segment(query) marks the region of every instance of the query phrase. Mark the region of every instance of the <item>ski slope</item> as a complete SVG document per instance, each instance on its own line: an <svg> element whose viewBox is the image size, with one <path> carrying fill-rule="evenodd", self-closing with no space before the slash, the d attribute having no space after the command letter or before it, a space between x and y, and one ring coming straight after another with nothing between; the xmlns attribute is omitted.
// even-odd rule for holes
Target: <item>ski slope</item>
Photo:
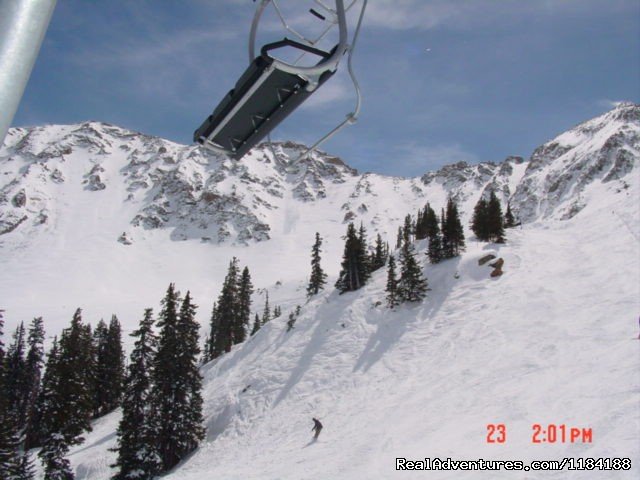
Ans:
<svg viewBox="0 0 640 480"><path fill-rule="evenodd" d="M614 185L594 184L585 194L586 208L569 221L545 220L508 231L507 245L483 244L470 239L464 256L435 266L424 264L431 289L427 301L392 311L377 303L384 302L385 271L377 272L365 289L339 296L332 287L305 305L293 331L286 333L286 318L293 305L304 302L302 282L285 282L276 295L287 300L282 317L271 322L248 341L203 368L207 437L199 449L165 478L170 480L235 479L387 479L391 478L478 479L640 479L640 343L637 339L640 308L640 227L638 205L640 182L636 167L627 190L613 194ZM458 460L560 460L566 457L628 457L633 461L631 471L517 472L412 472L395 470L395 457L418 460L428 456ZM99 420L94 431L70 456L79 480L109 479L118 412ZM532 424L552 424L593 429L593 442L533 444ZM505 259L504 276L490 280L491 269L476 262L489 252ZM488 444L487 424L506 424L507 436L505 444ZM316 443L311 442L312 415L320 418L325 427Z"/></svg>

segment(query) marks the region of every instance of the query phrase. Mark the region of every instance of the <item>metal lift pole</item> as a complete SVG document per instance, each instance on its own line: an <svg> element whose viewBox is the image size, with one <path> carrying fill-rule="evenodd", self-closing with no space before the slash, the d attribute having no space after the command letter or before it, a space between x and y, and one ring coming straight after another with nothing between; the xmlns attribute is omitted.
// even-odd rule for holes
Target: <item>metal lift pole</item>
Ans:
<svg viewBox="0 0 640 480"><path fill-rule="evenodd" d="M39 51L56 4L56 0L0 0L0 146L4 141L6 134L13 120Z"/></svg>

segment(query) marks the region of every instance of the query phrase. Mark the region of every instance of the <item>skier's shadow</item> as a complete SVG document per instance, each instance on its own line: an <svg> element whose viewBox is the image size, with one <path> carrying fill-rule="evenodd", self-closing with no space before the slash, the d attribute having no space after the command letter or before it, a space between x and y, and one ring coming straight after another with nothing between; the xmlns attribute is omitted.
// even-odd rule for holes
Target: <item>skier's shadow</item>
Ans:
<svg viewBox="0 0 640 480"><path fill-rule="evenodd" d="M303 447L304 448L306 448L316 443L318 439L314 437L310 442Z"/></svg>

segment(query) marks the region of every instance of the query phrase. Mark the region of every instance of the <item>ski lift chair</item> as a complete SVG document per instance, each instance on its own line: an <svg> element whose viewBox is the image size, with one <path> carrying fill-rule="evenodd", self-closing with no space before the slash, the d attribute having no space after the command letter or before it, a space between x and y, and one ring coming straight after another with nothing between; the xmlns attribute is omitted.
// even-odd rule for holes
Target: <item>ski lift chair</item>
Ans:
<svg viewBox="0 0 640 480"><path fill-rule="evenodd" d="M250 64L231 91L226 95L212 113L194 133L194 141L215 152L222 153L239 160L309 97L335 73L342 57L349 51L349 69L358 97L356 110L344 121L312 146L301 157L306 155L348 123L355 123L360 107L360 92L351 68L351 54L359 31L367 0L363 0L363 5L352 46L348 45L346 12L359 0L355 0L345 9L343 0L336 0L336 10L330 9L320 0L315 1L333 17L332 23L316 40L308 40L290 27L284 20L276 0L261 0L252 24L249 46ZM287 38L263 46L258 57L254 55L257 27L264 9L272 2L285 28L303 41L299 42ZM327 34L336 23L339 28L339 41L331 51L324 51L313 46ZM278 59L270 53L284 47L291 47L300 51L300 57L292 64ZM313 66L299 66L295 64L308 53L321 59ZM322 20L326 20L325 16L311 8L311 13Z"/></svg>

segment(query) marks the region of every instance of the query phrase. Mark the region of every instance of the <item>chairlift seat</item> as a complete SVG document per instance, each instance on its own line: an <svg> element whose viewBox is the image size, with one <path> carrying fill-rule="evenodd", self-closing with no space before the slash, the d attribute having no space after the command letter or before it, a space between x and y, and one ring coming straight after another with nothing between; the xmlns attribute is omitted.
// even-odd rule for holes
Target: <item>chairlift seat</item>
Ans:
<svg viewBox="0 0 640 480"><path fill-rule="evenodd" d="M286 38L282 41L264 45L260 55L255 58L242 75L234 87L222 100L212 113L194 133L194 141L226 154L237 160L241 159L245 154L265 137L282 121L308 98L335 73L335 68L328 68L314 79L315 89L309 79L300 75L281 70L268 52L274 49L289 46L309 52L322 57L318 65L331 56L333 52L326 52Z"/></svg>

